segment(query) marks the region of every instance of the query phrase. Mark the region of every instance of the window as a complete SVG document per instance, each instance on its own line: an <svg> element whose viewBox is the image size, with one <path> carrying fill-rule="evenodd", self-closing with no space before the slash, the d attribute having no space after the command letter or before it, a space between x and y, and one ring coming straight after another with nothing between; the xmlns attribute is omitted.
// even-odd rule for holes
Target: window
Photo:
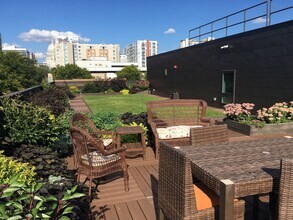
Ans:
<svg viewBox="0 0 293 220"><path fill-rule="evenodd" d="M223 104L234 103L235 101L235 86L236 74L236 70L223 70L222 73L222 90L221 103Z"/></svg>

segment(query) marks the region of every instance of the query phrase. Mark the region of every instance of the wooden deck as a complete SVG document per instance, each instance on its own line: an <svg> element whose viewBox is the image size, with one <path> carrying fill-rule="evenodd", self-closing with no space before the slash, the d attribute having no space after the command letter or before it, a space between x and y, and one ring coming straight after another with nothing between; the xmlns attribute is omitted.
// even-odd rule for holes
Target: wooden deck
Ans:
<svg viewBox="0 0 293 220"><path fill-rule="evenodd" d="M129 181L130 191L125 193L123 179L122 177L107 183L99 185L97 194L98 198L94 199L91 204L91 207L94 219L118 220L139 220L143 219L154 220L158 219L158 206L157 201L158 179L158 160L154 159L154 154L152 149L148 147L147 149L146 160L144 160L140 157L132 159L127 159L127 163L129 164L129 174L130 178ZM260 219L269 219L268 210L268 197L265 196L260 197L259 206L260 207L258 215ZM262 136L254 138L237 133L238 132L229 131L229 141L238 141L263 138L272 138L272 136ZM245 219L254 219L252 215L252 199L247 197L247 202L246 215ZM273 136L277 138L281 136Z"/></svg>

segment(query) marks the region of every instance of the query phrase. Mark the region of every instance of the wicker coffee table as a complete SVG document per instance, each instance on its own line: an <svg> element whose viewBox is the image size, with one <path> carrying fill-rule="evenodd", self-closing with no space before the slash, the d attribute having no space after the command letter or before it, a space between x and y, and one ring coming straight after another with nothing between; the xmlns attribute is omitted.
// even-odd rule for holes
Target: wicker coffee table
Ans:
<svg viewBox="0 0 293 220"><path fill-rule="evenodd" d="M126 157L130 157L131 158L136 157L140 155L142 155L144 160L145 160L146 148L146 144L144 135L144 131L142 127L138 126L127 126L123 127L119 127L116 129L117 139L117 147L120 147L121 145L121 135L137 134L138 136L138 141L133 143L124 143L123 145L127 148L126 153Z"/></svg>

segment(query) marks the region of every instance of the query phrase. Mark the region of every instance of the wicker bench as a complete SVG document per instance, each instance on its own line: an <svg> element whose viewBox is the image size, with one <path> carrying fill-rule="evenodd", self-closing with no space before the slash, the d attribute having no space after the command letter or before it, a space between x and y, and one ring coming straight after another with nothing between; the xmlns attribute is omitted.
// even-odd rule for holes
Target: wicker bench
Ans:
<svg viewBox="0 0 293 220"><path fill-rule="evenodd" d="M154 140L153 146L155 147L156 159L158 156L159 141L163 141L175 145L183 146L184 145L189 145L189 134L190 128L198 126L204 126L215 123L210 119L205 118L207 104L204 100L188 99L170 99L172 100L167 100L151 101L147 103L148 123L150 126L153 134ZM176 137L168 135L166 137L162 137L159 133L163 128L170 128L177 131L183 127L188 134L184 136ZM181 126L180 128L176 127Z"/></svg>

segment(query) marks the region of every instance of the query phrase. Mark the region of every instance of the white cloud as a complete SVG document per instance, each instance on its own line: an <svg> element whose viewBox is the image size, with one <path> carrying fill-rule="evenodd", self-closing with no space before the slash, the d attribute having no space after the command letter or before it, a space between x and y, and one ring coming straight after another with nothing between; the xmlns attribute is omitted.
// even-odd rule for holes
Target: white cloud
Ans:
<svg viewBox="0 0 293 220"><path fill-rule="evenodd" d="M22 41L33 42L51 42L52 38L56 38L57 36L61 36L74 37L78 36L81 42L89 42L90 40L89 38L85 38L80 36L80 35L70 31L65 32L61 32L54 30L47 30L31 29L30 31L21 33L19 36L19 37Z"/></svg>
<svg viewBox="0 0 293 220"><path fill-rule="evenodd" d="M266 22L266 18L261 17L253 20L252 19L252 23L255 24L265 23Z"/></svg>
<svg viewBox="0 0 293 220"><path fill-rule="evenodd" d="M34 53L36 59L44 59L46 57L44 53L40 52L35 52L37 53Z"/></svg>
<svg viewBox="0 0 293 220"><path fill-rule="evenodd" d="M163 33L166 34L174 34L176 32L175 29L171 28L168 29L168 30Z"/></svg>

